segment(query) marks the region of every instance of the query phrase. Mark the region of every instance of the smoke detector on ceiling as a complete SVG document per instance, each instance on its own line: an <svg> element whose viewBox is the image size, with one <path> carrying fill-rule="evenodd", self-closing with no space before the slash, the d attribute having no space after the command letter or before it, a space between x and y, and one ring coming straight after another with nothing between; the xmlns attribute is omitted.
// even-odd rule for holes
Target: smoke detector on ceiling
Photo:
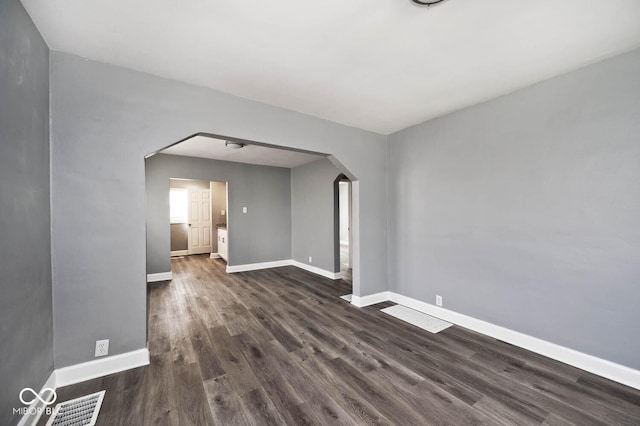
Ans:
<svg viewBox="0 0 640 426"><path fill-rule="evenodd" d="M240 149L244 147L244 144L237 142L229 141L225 141L225 147L232 149Z"/></svg>
<svg viewBox="0 0 640 426"><path fill-rule="evenodd" d="M445 0L412 0L412 2L418 5L423 6L431 6L440 3Z"/></svg>

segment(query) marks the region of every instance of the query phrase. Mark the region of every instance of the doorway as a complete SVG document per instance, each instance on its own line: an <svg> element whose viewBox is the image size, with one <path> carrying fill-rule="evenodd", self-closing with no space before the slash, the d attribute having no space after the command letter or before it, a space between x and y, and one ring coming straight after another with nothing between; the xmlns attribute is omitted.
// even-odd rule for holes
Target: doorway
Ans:
<svg viewBox="0 0 640 426"><path fill-rule="evenodd" d="M352 232L352 183L345 175L341 175L334 181L335 219L335 230L334 234L335 254L335 261L340 264L335 266L337 271L339 269L343 279L348 282L352 282L352 276L353 254L352 243L353 239Z"/></svg>
<svg viewBox="0 0 640 426"><path fill-rule="evenodd" d="M199 254L216 254L218 250L218 229L222 227L226 228L226 182L215 182L187 179L171 178L169 196L170 204L170 240L172 257Z"/></svg>

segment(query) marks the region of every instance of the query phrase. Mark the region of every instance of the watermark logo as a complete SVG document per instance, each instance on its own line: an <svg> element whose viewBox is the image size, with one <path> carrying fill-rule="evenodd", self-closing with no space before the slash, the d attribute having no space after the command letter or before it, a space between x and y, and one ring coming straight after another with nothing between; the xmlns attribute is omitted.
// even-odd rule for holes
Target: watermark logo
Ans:
<svg viewBox="0 0 640 426"><path fill-rule="evenodd" d="M54 389L50 388L43 388L40 394L36 393L32 388L27 387L27 388L22 389L19 395L19 398L22 403L26 405L30 405L37 400L41 402L46 405L54 404L57 398L57 394ZM33 396L31 400L25 400L25 394L29 393ZM44 395L47 395L47 398L45 399Z"/></svg>
<svg viewBox="0 0 640 426"><path fill-rule="evenodd" d="M30 415L39 415L44 413L48 415L53 414L53 409L50 405L54 404L57 398L57 394L55 390L51 388L43 388L39 394L31 388L27 387L20 391L19 398L22 403L26 405L26 407L17 408L13 408L13 414ZM38 401L42 404L37 404L30 406Z"/></svg>

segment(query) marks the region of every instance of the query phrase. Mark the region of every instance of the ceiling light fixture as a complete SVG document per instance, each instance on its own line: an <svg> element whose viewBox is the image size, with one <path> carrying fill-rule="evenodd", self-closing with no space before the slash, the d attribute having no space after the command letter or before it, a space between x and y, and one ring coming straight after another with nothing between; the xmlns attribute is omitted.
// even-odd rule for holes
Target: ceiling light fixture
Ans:
<svg viewBox="0 0 640 426"><path fill-rule="evenodd" d="M412 0L412 2L418 5L423 6L431 6L442 2L445 0L434 0L430 1L420 0Z"/></svg>
<svg viewBox="0 0 640 426"><path fill-rule="evenodd" d="M240 149L244 147L244 144L237 142L229 141L225 141L225 147L232 149Z"/></svg>

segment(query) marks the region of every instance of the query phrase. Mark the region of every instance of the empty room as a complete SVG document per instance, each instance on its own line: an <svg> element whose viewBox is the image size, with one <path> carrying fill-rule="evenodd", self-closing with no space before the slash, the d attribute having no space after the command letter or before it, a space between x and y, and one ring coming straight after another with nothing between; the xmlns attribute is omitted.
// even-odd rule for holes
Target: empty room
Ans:
<svg viewBox="0 0 640 426"><path fill-rule="evenodd" d="M577 0L522 2L502 0L202 1L0 0L0 425L476 425L639 425L640 415L640 3L636 0Z"/></svg>

